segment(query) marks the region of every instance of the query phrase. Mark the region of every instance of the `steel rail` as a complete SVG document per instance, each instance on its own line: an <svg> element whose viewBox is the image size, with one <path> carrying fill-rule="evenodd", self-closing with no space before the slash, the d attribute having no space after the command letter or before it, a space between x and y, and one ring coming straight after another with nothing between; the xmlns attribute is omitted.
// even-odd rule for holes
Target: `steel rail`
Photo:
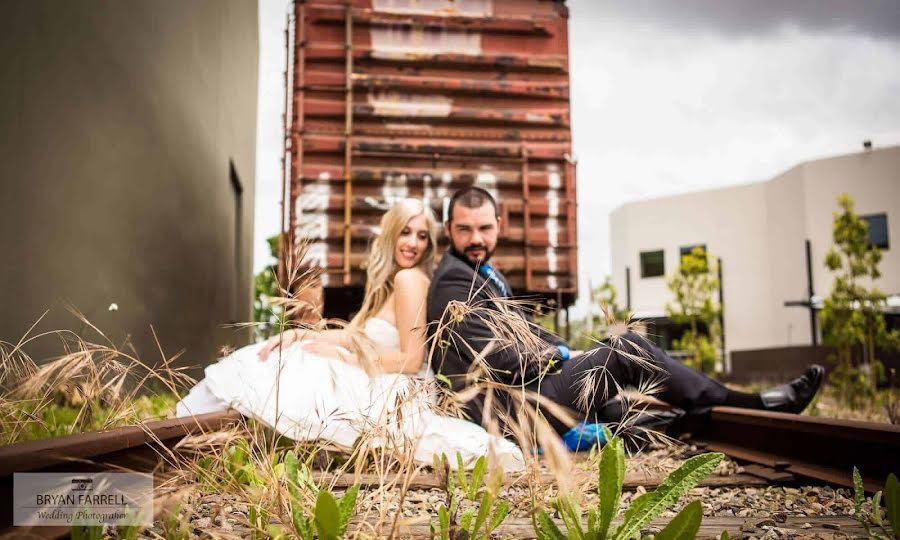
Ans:
<svg viewBox="0 0 900 540"><path fill-rule="evenodd" d="M0 446L0 500L5 502L0 507L0 533L8 533L13 525L12 506L15 473L36 472L94 472L116 470L135 472L150 472L158 470L163 460L162 456L186 436L203 434L226 428L240 421L241 415L234 410L207 414L189 417L147 422L137 426L129 426ZM55 528L41 527L43 536L55 536Z"/></svg>
<svg viewBox="0 0 900 540"><path fill-rule="evenodd" d="M692 441L705 450L720 451L735 459L759 464L781 472L847 487L852 486L851 473L854 466L859 467L866 491L873 492L882 488L888 473L900 474L900 426L723 407L715 407L708 415L692 418L687 425ZM184 437L223 429L240 421L240 415L234 411L185 418L148 422L141 425L0 446L0 500L12 501L13 475L18 472L81 472L111 470L150 472L160 469L165 453ZM12 506L6 504L0 512L0 532L9 532L12 525ZM39 533L44 537L63 534L52 527Z"/></svg>
<svg viewBox="0 0 900 540"><path fill-rule="evenodd" d="M714 407L708 416L690 423L693 441L700 443L708 450L719 451L733 458L760 464L781 471L841 486L852 487L852 470L855 465L861 473L866 491L873 492L882 489L889 474L900 474L900 427L888 424L845 420L726 407Z"/></svg>

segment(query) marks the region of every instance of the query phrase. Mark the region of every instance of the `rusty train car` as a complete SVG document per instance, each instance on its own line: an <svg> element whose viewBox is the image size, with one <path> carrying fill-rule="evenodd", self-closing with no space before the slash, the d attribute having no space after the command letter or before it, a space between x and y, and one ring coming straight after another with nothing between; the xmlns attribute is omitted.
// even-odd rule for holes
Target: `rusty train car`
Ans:
<svg viewBox="0 0 900 540"><path fill-rule="evenodd" d="M501 238L493 261L504 273L517 294L537 295L568 305L574 301L577 287L577 253L575 164L572 159L568 59L568 12L563 0L296 0L288 21L285 120L286 144L282 220L282 270L285 253L299 242L307 243L307 262L321 267L325 316L346 317L359 304L365 280L364 260L383 211L401 197L422 198L442 217L452 191L467 185L479 185L496 196L502 217Z"/></svg>

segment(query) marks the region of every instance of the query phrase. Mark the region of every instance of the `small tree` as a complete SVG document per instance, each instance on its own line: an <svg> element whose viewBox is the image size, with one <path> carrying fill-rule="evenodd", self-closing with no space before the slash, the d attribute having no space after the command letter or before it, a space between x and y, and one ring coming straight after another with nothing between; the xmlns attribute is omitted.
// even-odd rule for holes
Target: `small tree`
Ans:
<svg viewBox="0 0 900 540"><path fill-rule="evenodd" d="M574 348L585 350L593 347L599 341L604 339L619 329L624 330L630 313L618 305L617 291L611 280L611 276L607 275L602 285L595 287L591 287L590 296L590 305L587 315L583 321L574 322L570 331L573 337L570 343ZM599 314L594 315L594 306L599 307Z"/></svg>
<svg viewBox="0 0 900 540"><path fill-rule="evenodd" d="M667 278L666 284L674 296L674 301L666 305L666 314L674 322L680 324L689 324L690 327L681 338L673 341L673 346L677 349L688 351L691 355L687 362L691 367L706 372L713 372L719 362L720 354L716 345L721 331L719 320L721 308L713 298L720 285L715 264L710 264L706 251L699 246L693 248L690 253L682 255L678 271ZM706 335L700 332L701 323L705 325L707 330Z"/></svg>
<svg viewBox="0 0 900 540"><path fill-rule="evenodd" d="M847 398L851 406L861 404L860 399L873 394L879 379L883 378L883 365L876 359L876 347L895 348L900 344L900 332L887 330L883 313L887 296L875 287L866 287L880 277L881 250L869 244L868 223L854 212L854 200L844 192L837 199L839 210L834 213L833 234L834 246L826 253L825 266L835 274L830 294L825 300L821 314L823 341L834 350L833 356L837 365L832 377L839 392ZM853 361L853 349L862 351L861 362L867 367L861 370Z"/></svg>
<svg viewBox="0 0 900 540"><path fill-rule="evenodd" d="M611 276L607 275L601 285L593 289L592 296L599 306L602 313L617 321L623 321L627 318L629 314L627 310L622 308L618 305L617 295L617 291L612 282Z"/></svg>
<svg viewBox="0 0 900 540"><path fill-rule="evenodd" d="M276 264L274 263L266 266L254 279L255 294L254 305L254 320L257 324L254 327L257 337L264 339L279 332L282 325L281 320L284 311L282 307L273 305L269 299L279 297L279 289ZM278 253L278 235L266 239L270 249L270 255L273 259L277 259Z"/></svg>

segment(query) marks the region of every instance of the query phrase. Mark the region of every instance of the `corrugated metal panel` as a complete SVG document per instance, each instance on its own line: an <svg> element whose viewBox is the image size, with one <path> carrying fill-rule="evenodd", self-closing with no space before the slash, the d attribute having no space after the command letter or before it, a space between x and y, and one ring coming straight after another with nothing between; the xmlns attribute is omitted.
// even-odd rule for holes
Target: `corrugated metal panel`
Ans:
<svg viewBox="0 0 900 540"><path fill-rule="evenodd" d="M306 237L312 241L308 259L325 267L324 287L363 286L368 243L383 211L400 197L422 197L441 215L445 201L458 187L475 184L487 189L497 196L503 216L502 239L494 259L518 293L540 293L572 302L576 288L575 170L572 162L568 62L567 11L563 2L544 0L369 0L337 1L316 0L295 3L290 38L288 85L290 90L288 149L290 202L283 223L290 243Z"/></svg>

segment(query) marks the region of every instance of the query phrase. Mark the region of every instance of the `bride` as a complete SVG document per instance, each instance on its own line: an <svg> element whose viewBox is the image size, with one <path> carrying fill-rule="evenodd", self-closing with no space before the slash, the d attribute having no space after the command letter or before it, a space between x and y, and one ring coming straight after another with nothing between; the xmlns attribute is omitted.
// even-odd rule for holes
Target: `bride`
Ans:
<svg viewBox="0 0 900 540"><path fill-rule="evenodd" d="M233 409L267 424L283 435L299 441L321 440L348 451L363 439L376 446L389 446L402 450L412 449L416 461L430 465L434 454L446 453L455 467L454 453L459 452L468 466L480 456L491 452L507 472L524 468L521 450L508 440L488 434L482 427L467 421L437 414L427 388L434 378L426 358L426 298L435 256L437 223L432 210L416 199L403 199L385 213L369 254L364 303L346 329L320 331L292 329L258 344L246 346L205 369L205 376L176 406L177 417Z"/></svg>

